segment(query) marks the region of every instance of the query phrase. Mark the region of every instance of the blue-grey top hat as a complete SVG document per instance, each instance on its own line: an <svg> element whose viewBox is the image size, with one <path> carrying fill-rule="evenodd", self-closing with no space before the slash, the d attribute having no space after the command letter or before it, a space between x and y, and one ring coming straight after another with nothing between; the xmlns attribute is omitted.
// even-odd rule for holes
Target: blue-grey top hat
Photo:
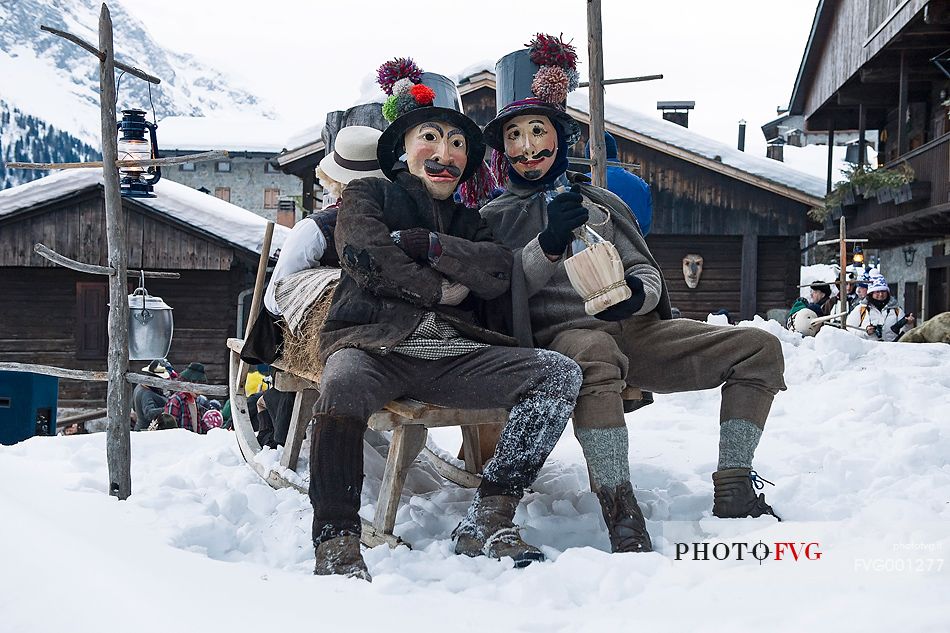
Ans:
<svg viewBox="0 0 950 633"><path fill-rule="evenodd" d="M499 151L504 150L503 123L516 116L531 114L540 114L548 117L559 126L568 145L574 144L580 137L580 126L565 110L567 93L577 87L576 55L571 45L551 36L539 34L527 48L510 53L496 62L496 105L498 113L495 119L488 123L484 130L485 140L488 145Z"/></svg>
<svg viewBox="0 0 950 633"><path fill-rule="evenodd" d="M443 120L461 128L467 139L467 163L459 182L468 181L480 164L485 152L485 146L481 130L477 124L463 113L461 100L456 84L446 76L422 71L409 59L397 59L382 65L378 71L378 81L385 91L391 95L383 107L383 115L392 122L380 137L377 147L377 157L380 168L388 178L393 179L399 157L404 153L403 137L406 131L426 121Z"/></svg>

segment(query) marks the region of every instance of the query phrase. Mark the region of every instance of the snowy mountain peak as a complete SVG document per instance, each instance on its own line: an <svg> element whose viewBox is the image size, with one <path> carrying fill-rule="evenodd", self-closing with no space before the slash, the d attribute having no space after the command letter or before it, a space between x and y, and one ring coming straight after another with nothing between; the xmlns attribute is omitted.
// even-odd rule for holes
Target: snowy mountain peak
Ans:
<svg viewBox="0 0 950 633"><path fill-rule="evenodd" d="M0 76L4 77L0 98L9 104L97 146L99 133L98 94L99 87L98 66L94 57L77 46L51 34L39 31L42 24L70 32L94 44L98 44L98 20L101 0L61 0L53 4L42 0L0 0ZM162 84L151 87L151 101L147 83L127 75L119 76L118 109L140 107L154 113L157 119L175 115L201 116L237 112L272 118L273 111L244 89L232 85L227 77L190 56L166 50L152 39L141 21L131 15L116 1L110 4L117 59L162 78Z"/></svg>

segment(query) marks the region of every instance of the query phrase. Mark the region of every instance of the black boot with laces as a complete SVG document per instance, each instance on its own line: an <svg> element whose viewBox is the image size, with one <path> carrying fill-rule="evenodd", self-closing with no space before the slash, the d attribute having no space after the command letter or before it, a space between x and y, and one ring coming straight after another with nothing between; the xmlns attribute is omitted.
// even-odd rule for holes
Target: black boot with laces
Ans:
<svg viewBox="0 0 950 633"><path fill-rule="evenodd" d="M625 482L613 488L602 486L596 493L601 505L610 540L612 553L638 552L653 552L652 545L642 512L633 493L631 482Z"/></svg>
<svg viewBox="0 0 950 633"><path fill-rule="evenodd" d="M764 493L756 494L756 490L764 488L764 483L773 484L759 476L755 471L748 468L731 468L717 471L711 475L714 485L714 498L713 515L720 518L735 518L758 517L764 515L770 515L781 521L781 519L766 502Z"/></svg>

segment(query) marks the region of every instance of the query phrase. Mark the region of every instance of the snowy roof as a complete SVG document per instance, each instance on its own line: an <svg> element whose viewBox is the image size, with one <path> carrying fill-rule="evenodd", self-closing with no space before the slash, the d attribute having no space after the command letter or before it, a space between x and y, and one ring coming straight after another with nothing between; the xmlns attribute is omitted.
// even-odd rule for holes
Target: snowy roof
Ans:
<svg viewBox="0 0 950 633"><path fill-rule="evenodd" d="M711 139L653 114L649 115L624 108L608 102L605 105L605 124L608 130L662 152L696 163L713 170L796 199L807 204L817 204L825 194L825 182L823 178L800 172L780 162L742 152L728 144ZM578 90L568 96L568 108L573 116L584 121L589 120L589 103L587 90ZM494 63L483 60L464 69L457 76L457 82L464 85L467 79L484 72L494 73Z"/></svg>
<svg viewBox="0 0 950 633"><path fill-rule="evenodd" d="M161 150L193 150L198 151L217 150L259 152L277 154L285 147L284 142L292 132L293 126L284 121L259 117L231 116L200 117L175 116L167 117L158 122L158 141Z"/></svg>
<svg viewBox="0 0 950 633"><path fill-rule="evenodd" d="M219 238L237 247L260 254L267 219L242 208L181 184L163 179L155 187L156 198L136 198L135 202L149 208L157 213L185 223L191 227ZM67 170L15 187L0 191L0 219L19 211L103 184L102 172L98 169ZM281 246L289 231L286 227L276 225L271 246L271 256Z"/></svg>
<svg viewBox="0 0 950 633"><path fill-rule="evenodd" d="M495 62L488 59L484 59L467 67L455 75L454 78L457 84L460 84L472 77L479 74L486 72L490 73L494 76Z"/></svg>
<svg viewBox="0 0 950 633"><path fill-rule="evenodd" d="M322 132L326 122L322 121L318 123L296 131L286 140L284 145L287 151L293 150L322 141Z"/></svg>
<svg viewBox="0 0 950 633"><path fill-rule="evenodd" d="M783 149L783 156L785 164L799 171L811 174L816 177L821 178L823 183L826 183L827 173L828 151L827 145L808 145L801 147L786 144ZM836 145L833 150L832 173L832 184L836 183L846 179L843 171L855 167L845 160L847 147L842 145ZM870 165L877 165L877 153L872 147L868 147L867 152Z"/></svg>
<svg viewBox="0 0 950 633"><path fill-rule="evenodd" d="M798 171L781 162L743 152L732 146L709 138L664 119L627 109L608 102L605 105L605 124L609 131L620 131L625 136L659 150L768 189L785 189L784 195L799 193L800 201L813 204L825 195L826 185L824 179ZM586 91L577 91L568 96L568 109L583 113L585 120L589 115L588 97Z"/></svg>

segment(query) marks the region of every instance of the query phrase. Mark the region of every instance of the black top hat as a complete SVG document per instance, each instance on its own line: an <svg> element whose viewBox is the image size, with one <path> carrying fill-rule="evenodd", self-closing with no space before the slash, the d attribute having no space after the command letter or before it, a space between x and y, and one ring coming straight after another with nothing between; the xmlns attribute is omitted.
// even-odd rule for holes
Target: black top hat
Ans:
<svg viewBox="0 0 950 633"><path fill-rule="evenodd" d="M551 36L540 34L529 44L530 48L518 50L503 57L496 63L496 104L499 114L484 128L485 142L498 151L504 150L503 123L516 116L531 114L540 114L551 118L561 129L566 143L572 146L580 137L580 128L577 122L566 113L566 94L576 86L578 78L574 67L576 56L571 45Z"/></svg>
<svg viewBox="0 0 950 633"><path fill-rule="evenodd" d="M409 59L397 59L382 65L378 71L378 81L385 91L391 95L383 107L383 115L392 122L380 137L377 147L377 158L380 168L388 178L393 179L395 166L404 150L403 136L409 129L426 121L443 120L461 128L467 139L467 163L459 182L469 181L482 161L485 151L485 146L481 131L477 124L462 112L461 99L455 83L447 77L433 73L424 73Z"/></svg>

